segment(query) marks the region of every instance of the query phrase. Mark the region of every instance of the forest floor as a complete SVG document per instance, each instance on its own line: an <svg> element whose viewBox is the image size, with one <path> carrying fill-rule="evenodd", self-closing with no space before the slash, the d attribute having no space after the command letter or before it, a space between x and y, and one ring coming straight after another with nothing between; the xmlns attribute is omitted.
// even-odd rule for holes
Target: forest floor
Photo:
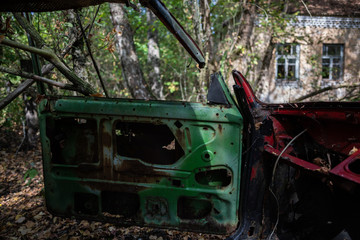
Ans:
<svg viewBox="0 0 360 240"><path fill-rule="evenodd" d="M0 239L59 239L63 240L92 239L149 240L160 240L173 239L186 240L225 239L225 236L187 232L171 230L162 230L136 226L130 227L121 227L107 223L74 219L75 218L63 218L54 216L46 210L44 198L44 188L42 170L42 159L40 146L35 150L16 153L18 146L21 141L21 131L11 137L11 141L5 140L10 136L5 136L0 130ZM8 141L5 148L4 140Z"/></svg>

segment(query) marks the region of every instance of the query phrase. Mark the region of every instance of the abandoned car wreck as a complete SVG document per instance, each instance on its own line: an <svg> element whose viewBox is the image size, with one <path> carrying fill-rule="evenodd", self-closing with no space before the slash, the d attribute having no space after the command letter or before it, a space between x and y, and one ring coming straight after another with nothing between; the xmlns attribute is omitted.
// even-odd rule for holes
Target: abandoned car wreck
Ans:
<svg viewBox="0 0 360 240"><path fill-rule="evenodd" d="M125 225L136 225L220 234L224 234L230 239L325 239L332 239L343 231L352 239L360 239L358 216L360 212L360 102L319 102L276 104L266 104L257 99L249 84L240 72L234 70L232 74L235 84L231 93L220 73L212 74L207 103L123 99L95 97L43 96L39 106L39 112L46 204L48 210L55 215L105 221ZM159 0L143 0L144 6L149 7L177 38L200 66L204 66L204 59L197 45ZM0 7L1 10L46 11L87 6L107 1L63 1L64 5L48 5L41 1L28 1L29 5L17 0Z"/></svg>
<svg viewBox="0 0 360 240"><path fill-rule="evenodd" d="M344 229L356 240L356 233L359 193L358 187L359 181L359 109L357 103L309 103L270 105L258 102L247 83L239 72L234 71L236 103L219 74L213 74L208 104L196 103L63 97L59 98L49 97L41 102L40 111L47 207L53 213L62 216L74 216L126 224L134 224L233 235L230 239L259 239L270 235L276 226L279 239L331 239Z"/></svg>

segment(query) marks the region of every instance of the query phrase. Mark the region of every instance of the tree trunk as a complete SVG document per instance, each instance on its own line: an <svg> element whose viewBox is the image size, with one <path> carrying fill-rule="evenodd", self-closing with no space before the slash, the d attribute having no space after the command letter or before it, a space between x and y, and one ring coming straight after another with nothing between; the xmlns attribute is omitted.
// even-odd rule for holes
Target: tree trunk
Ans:
<svg viewBox="0 0 360 240"><path fill-rule="evenodd" d="M22 147L25 151L30 150L35 148L37 144L38 137L37 133L39 129L38 124L38 120L37 107L35 101L34 101L36 97L36 91L35 90L31 90L30 91L31 87L24 92L23 96L25 108L24 107L25 115L25 124L26 128L25 133L25 141L23 146ZM32 60L21 60L21 70L29 72L33 72Z"/></svg>
<svg viewBox="0 0 360 240"><path fill-rule="evenodd" d="M257 16L256 7L255 5L251 5L248 9L246 9L245 8L243 21L241 25L240 34L239 34L241 37L239 43L241 45L246 48L249 48L250 44L250 39L253 34L253 32L255 24L255 20Z"/></svg>
<svg viewBox="0 0 360 240"><path fill-rule="evenodd" d="M205 88L207 85L206 75L207 69L208 58L209 56L205 50L206 50L205 44L203 44L204 37L204 33L202 21L202 14L201 3L196 0L193 0L189 1L194 7L191 9L193 14L194 28L195 34L197 41L197 43L200 48L204 54L205 56L205 68L200 70L200 72L196 85L196 92L197 96L196 97L196 101L206 101L206 93Z"/></svg>
<svg viewBox="0 0 360 240"><path fill-rule="evenodd" d="M0 46L0 64L4 64L3 63L2 59L4 59L4 55L3 48L4 47ZM0 38L0 43L1 41L1 36Z"/></svg>
<svg viewBox="0 0 360 240"><path fill-rule="evenodd" d="M110 3L110 7L111 17L116 33L116 44L117 46L123 73L124 79L126 83L133 98L142 99L149 99L151 96L147 88L135 49L135 46L133 40L133 32L129 22L125 11L123 6L119 4L114 3Z"/></svg>
<svg viewBox="0 0 360 240"><path fill-rule="evenodd" d="M73 66L73 70L77 76L84 80L88 80L88 73L86 69L86 57L83 50L84 50L84 42L82 38L79 38L74 44L70 51L71 57L72 55ZM74 10L68 10L68 14L67 17L68 21L72 24L72 26L69 30L69 39L76 39L78 35L82 34L81 33L78 27L77 28L76 14Z"/></svg>
<svg viewBox="0 0 360 240"><path fill-rule="evenodd" d="M164 100L165 99L163 91L163 85L161 80L160 69L160 53L158 41L158 32L154 25L154 22L156 18L154 14L148 10L146 12L147 20L149 27L147 35L148 39L148 66L152 69L149 69L149 79L150 88L154 96L158 99Z"/></svg>
<svg viewBox="0 0 360 240"><path fill-rule="evenodd" d="M269 70L272 58L273 58L273 54L275 46L275 45L273 42L273 37L271 36L269 40L268 47L267 45L266 52L263 59L262 60L261 70L260 73L255 81L255 86L258 86L262 84ZM261 85L257 90L256 88L256 92L259 91L261 92Z"/></svg>
<svg viewBox="0 0 360 240"><path fill-rule="evenodd" d="M210 6L208 0L200 0L200 10L202 18L203 32L204 39L203 40L203 49L205 56L205 60L206 64L204 69L203 72L204 81L207 87L209 87L210 74L212 74L215 70L213 64L214 57L213 50L213 38L211 29L211 25Z"/></svg>
<svg viewBox="0 0 360 240"><path fill-rule="evenodd" d="M25 110L25 116L26 122L25 120L26 130L25 146L24 144L25 151L30 150L36 148L38 141L38 136L37 134L39 129L38 125L38 121L37 106L35 102L35 98L32 96L24 93L23 98L24 96Z"/></svg>
<svg viewBox="0 0 360 240"><path fill-rule="evenodd" d="M232 67L245 74L249 65L249 61L250 57L249 57L251 41L250 40L254 33L255 21L257 16L256 5L243 4L242 8L243 10L241 17L241 23L238 28L235 35L231 37L235 38L232 44L229 49L230 57L233 61ZM240 46L241 51L245 51L240 53L233 50L235 46Z"/></svg>

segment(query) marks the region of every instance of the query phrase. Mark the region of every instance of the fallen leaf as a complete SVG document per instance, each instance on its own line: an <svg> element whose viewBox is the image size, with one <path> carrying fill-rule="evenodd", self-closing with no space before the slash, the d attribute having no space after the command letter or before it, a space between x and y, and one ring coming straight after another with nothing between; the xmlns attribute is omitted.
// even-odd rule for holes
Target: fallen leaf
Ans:
<svg viewBox="0 0 360 240"><path fill-rule="evenodd" d="M94 231L97 227L95 223L91 223L90 226L91 230Z"/></svg>
<svg viewBox="0 0 360 240"><path fill-rule="evenodd" d="M169 145L161 147L166 149L169 150L175 150L175 139L173 140L172 141Z"/></svg>
<svg viewBox="0 0 360 240"><path fill-rule="evenodd" d="M328 174L330 170L330 169L326 167L322 167L316 170L320 172L322 172L320 173Z"/></svg>
<svg viewBox="0 0 360 240"><path fill-rule="evenodd" d="M350 151L348 155L350 156L351 155L358 151L358 149L354 146Z"/></svg>
<svg viewBox="0 0 360 240"><path fill-rule="evenodd" d="M82 220L80 223L81 226L86 228L89 227L90 224L89 223L87 220Z"/></svg>
<svg viewBox="0 0 360 240"><path fill-rule="evenodd" d="M255 129L256 131L259 130L262 124L262 122L259 122L255 124Z"/></svg>
<svg viewBox="0 0 360 240"><path fill-rule="evenodd" d="M87 230L83 232L83 236L90 236L91 234L89 230Z"/></svg>
<svg viewBox="0 0 360 240"><path fill-rule="evenodd" d="M30 230L25 227L26 226L21 226L18 230L21 234L22 235L26 235Z"/></svg>
<svg viewBox="0 0 360 240"><path fill-rule="evenodd" d="M69 240L79 240L80 238L80 236L72 236L72 238L71 236Z"/></svg>
<svg viewBox="0 0 360 240"><path fill-rule="evenodd" d="M41 235L40 233L41 238L46 238L46 239L50 237L51 235L51 229L49 229L43 232L42 233Z"/></svg>
<svg viewBox="0 0 360 240"><path fill-rule="evenodd" d="M9 222L7 222L6 225L7 227L11 227L15 225Z"/></svg>
<svg viewBox="0 0 360 240"><path fill-rule="evenodd" d="M25 217L21 217L14 222L19 223L20 223L20 224L24 222L26 219Z"/></svg>
<svg viewBox="0 0 360 240"><path fill-rule="evenodd" d="M313 158L313 163L319 166L324 166L324 160L318 157L314 159Z"/></svg>
<svg viewBox="0 0 360 240"><path fill-rule="evenodd" d="M42 212L41 212L35 216L34 217L35 220L39 220L46 214Z"/></svg>
<svg viewBox="0 0 360 240"><path fill-rule="evenodd" d="M67 240L68 238L68 236L66 235L64 235L60 237L59 240Z"/></svg>
<svg viewBox="0 0 360 240"><path fill-rule="evenodd" d="M91 94L90 96L97 97L103 97L105 96L100 93L93 93L95 94Z"/></svg>
<svg viewBox="0 0 360 240"><path fill-rule="evenodd" d="M31 229L35 224L35 223L31 221L27 221L25 225L26 227Z"/></svg>

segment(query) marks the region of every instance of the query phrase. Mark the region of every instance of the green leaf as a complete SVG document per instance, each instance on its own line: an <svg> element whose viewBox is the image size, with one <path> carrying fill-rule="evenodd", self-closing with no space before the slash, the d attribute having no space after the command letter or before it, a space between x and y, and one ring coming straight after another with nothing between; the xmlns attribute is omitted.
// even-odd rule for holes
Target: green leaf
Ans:
<svg viewBox="0 0 360 240"><path fill-rule="evenodd" d="M29 185L31 181L34 177L38 175L38 170L34 168L30 168L32 169L28 169L25 173L24 176L24 180L25 182L28 178L29 179L28 184Z"/></svg>

